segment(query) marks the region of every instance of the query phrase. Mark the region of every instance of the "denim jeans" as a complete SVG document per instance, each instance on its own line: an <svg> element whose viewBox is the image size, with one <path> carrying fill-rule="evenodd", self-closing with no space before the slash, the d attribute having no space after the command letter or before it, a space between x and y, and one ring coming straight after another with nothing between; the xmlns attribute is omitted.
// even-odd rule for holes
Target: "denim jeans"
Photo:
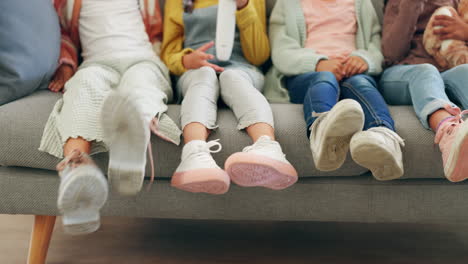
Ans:
<svg viewBox="0 0 468 264"><path fill-rule="evenodd" d="M389 112L387 105L378 90L374 79L370 76L361 74L350 77L339 84L334 75L330 72L312 72L286 78L286 85L289 91L290 99L292 103L302 103L304 108L304 117L306 121L308 130L316 119L311 113L320 113L330 111L337 102L342 99L352 99L358 102L362 106L365 117L364 131L373 127L384 126L394 131L394 122Z"/></svg>
<svg viewBox="0 0 468 264"><path fill-rule="evenodd" d="M454 102L466 109L468 108L468 65L461 65L440 74L436 67L430 64L419 64L417 65L397 65L389 68L384 72L380 81L380 88L383 95L387 102L392 105L413 105L416 114L425 128L429 129L428 119L431 114L447 105L455 106Z"/></svg>

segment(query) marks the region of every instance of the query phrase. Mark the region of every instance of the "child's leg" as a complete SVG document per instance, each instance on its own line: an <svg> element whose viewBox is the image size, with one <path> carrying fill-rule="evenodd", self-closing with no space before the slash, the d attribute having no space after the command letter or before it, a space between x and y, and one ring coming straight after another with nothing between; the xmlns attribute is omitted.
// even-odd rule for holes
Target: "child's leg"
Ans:
<svg viewBox="0 0 468 264"><path fill-rule="evenodd" d="M246 130L248 134L251 138L253 142L255 142L262 136L267 136L271 138L273 140L275 140L274 129L272 126L266 123L256 123L246 128Z"/></svg>
<svg viewBox="0 0 468 264"><path fill-rule="evenodd" d="M100 108L111 87L118 79L117 74L99 66L92 66L79 70L75 75L65 86L65 92L62 107L54 109L60 112L53 113L52 118L48 120L54 124L47 124L50 129L53 125L63 136L69 138L63 148L63 152L66 157L57 167L61 179L58 198L58 207L63 217L62 219L66 232L74 234L81 234L93 232L99 228L100 224L99 212L107 199L108 189L106 180L101 171L87 154L91 151L91 141L103 141L99 118ZM44 134L45 138L50 140L50 131L46 130ZM49 141L48 148L53 149ZM76 138L76 134L82 136Z"/></svg>
<svg viewBox="0 0 468 264"><path fill-rule="evenodd" d="M181 111L181 124L184 131L184 138L185 136L186 126L190 124L198 124L209 130L215 129L217 127L216 123L217 115L217 103L219 96L219 82L215 71L209 67L203 67L196 70L191 70L185 73L180 79L177 85L181 91L184 98L182 102ZM206 140L206 135L202 132L203 136L196 139L202 140Z"/></svg>
<svg viewBox="0 0 468 264"><path fill-rule="evenodd" d="M307 126L307 135L310 136L310 129L312 125L317 118L318 117L312 113L322 113L330 111L338 101L340 92L339 84L333 74L329 72L312 72L288 78L286 82L292 103L303 104L304 112L304 116Z"/></svg>
<svg viewBox="0 0 468 264"><path fill-rule="evenodd" d="M444 82L437 68L429 64L420 64L416 65L398 65L387 69L382 75L380 82L380 90L387 103L394 105L412 105L420 121L425 128L430 129L429 123L435 123L445 116L452 116L443 108L448 104L455 107L450 101L445 92L445 87Z"/></svg>
<svg viewBox="0 0 468 264"><path fill-rule="evenodd" d="M323 171L330 171L338 169L344 163L349 147L349 142L353 134L362 129L364 118L361 108L357 102L350 100L344 100L337 103L339 96L339 85L334 75L329 72L313 72L294 77L288 79L286 83L293 103L304 103L304 115L307 125L307 132L310 138L310 145L316 168Z"/></svg>
<svg viewBox="0 0 468 264"><path fill-rule="evenodd" d="M80 137L76 138L72 138L68 139L64 146L64 156L68 156L72 151L77 150L84 153L89 154L91 150L91 142L87 141L84 139Z"/></svg>
<svg viewBox="0 0 468 264"><path fill-rule="evenodd" d="M184 142L186 144L194 140L197 140L206 141L211 131L207 129L207 127L200 123L194 122L186 125L183 130Z"/></svg>
<svg viewBox="0 0 468 264"><path fill-rule="evenodd" d="M341 94L340 98L345 99L352 99L358 102L361 106L364 112L365 120L363 131L373 127L383 126L393 131L395 130L394 126L394 122L390 114L387 104L378 90L377 85L374 79L368 75L360 74L347 79L341 84Z"/></svg>
<svg viewBox="0 0 468 264"><path fill-rule="evenodd" d="M350 143L351 154L353 159L362 166L370 169L375 177L380 180L388 180L398 178L403 175L403 163L400 145L404 142L395 132L394 123L386 103L377 89L376 84L373 78L369 76L361 74L347 79L342 83L341 89L342 93L340 97L355 100L361 105L365 116L364 131L356 133L353 137Z"/></svg>
<svg viewBox="0 0 468 264"><path fill-rule="evenodd" d="M440 74L434 66L426 64L414 65L394 66L386 70L382 76L380 84L384 96L390 104L398 104L402 102L408 103L412 103L417 115L424 127L431 128L436 134L435 142L438 143L441 150L444 163L445 176L452 181L459 181L464 179L468 176L463 168L464 164L468 164L466 161L468 155L467 124L460 121L460 111L454 104L450 102L445 92L445 84ZM445 74L445 78L450 75ZM450 86L450 80L448 86Z"/></svg>
<svg viewBox="0 0 468 264"><path fill-rule="evenodd" d="M441 74L443 80L445 84L446 90L449 97L454 102L462 106L463 109L468 109L468 91L467 87L468 79L468 64L464 64L456 67L445 72Z"/></svg>
<svg viewBox="0 0 468 264"><path fill-rule="evenodd" d="M169 82L159 68L157 64L150 61L144 61L131 66L122 76L116 91L111 92L103 105L102 118L105 137L109 144L109 167L108 176L113 187L122 194L133 195L140 191L144 181L146 162L146 156L150 141L150 125L155 116L159 116L167 110L167 101L173 95ZM167 136L168 139L177 137L178 127L174 124L172 133L174 136Z"/></svg>
<svg viewBox="0 0 468 264"><path fill-rule="evenodd" d="M297 181L297 173L290 163L286 159L278 142L274 140L273 117L271 109L266 99L259 90L263 89L263 75L256 71L248 69L227 69L220 76L221 95L226 104L232 109L238 120L238 129L246 129L254 144L244 149L242 153L236 153L230 156L225 164L225 169L235 183L242 186L261 186L273 189L283 189L293 184Z"/></svg>
<svg viewBox="0 0 468 264"><path fill-rule="evenodd" d="M172 186L186 191L198 193L200 192L212 194L222 194L228 191L230 183L229 177L216 163L210 154L221 151L221 144L215 141L206 142L210 130L216 128L217 102L219 95L219 87L218 78L215 71L209 67L203 67L196 70L191 70L183 74L178 83L177 87L182 93L184 97L181 108L181 120L185 144L182 154L181 162L178 167L172 178ZM211 149L216 146L218 149Z"/></svg>

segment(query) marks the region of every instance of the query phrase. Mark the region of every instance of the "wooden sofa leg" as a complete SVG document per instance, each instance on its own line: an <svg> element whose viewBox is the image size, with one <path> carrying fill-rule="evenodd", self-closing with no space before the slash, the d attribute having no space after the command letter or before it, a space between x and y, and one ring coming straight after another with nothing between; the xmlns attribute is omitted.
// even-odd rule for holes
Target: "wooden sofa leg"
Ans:
<svg viewBox="0 0 468 264"><path fill-rule="evenodd" d="M48 251L49 245L52 235L56 219L56 216L48 216L36 215L32 232L29 250L28 260L28 264L45 264L46 259Z"/></svg>

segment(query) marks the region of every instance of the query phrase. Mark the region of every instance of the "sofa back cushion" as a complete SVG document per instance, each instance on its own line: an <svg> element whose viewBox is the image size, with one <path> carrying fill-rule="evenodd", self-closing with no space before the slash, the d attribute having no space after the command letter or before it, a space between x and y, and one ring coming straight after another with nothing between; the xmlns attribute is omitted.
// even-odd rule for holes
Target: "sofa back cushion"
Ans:
<svg viewBox="0 0 468 264"><path fill-rule="evenodd" d="M38 89L46 88L48 83L56 68L60 50L60 30L56 13L50 0L0 0L0 7L0 105L7 103L31 93Z"/></svg>

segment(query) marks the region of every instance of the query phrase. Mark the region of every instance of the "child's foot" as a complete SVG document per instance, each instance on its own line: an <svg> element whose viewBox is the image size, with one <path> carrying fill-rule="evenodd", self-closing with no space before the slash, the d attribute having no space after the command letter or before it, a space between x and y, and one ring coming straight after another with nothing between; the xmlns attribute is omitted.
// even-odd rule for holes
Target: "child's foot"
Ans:
<svg viewBox="0 0 468 264"><path fill-rule="evenodd" d="M262 136L251 146L244 148L243 152L236 153L232 155L226 160L225 167L226 171L229 175L232 181L241 186L248 187L260 186L276 190L284 189L294 184L298 179L297 173L293 166L287 161L279 143L266 136Z"/></svg>
<svg viewBox="0 0 468 264"><path fill-rule="evenodd" d="M75 235L91 233L97 230L100 225L100 210L106 202L108 194L108 187L106 179L100 170L88 155L77 150L75 150L56 166L61 179L57 203L59 211L61 212L64 229L66 233Z"/></svg>
<svg viewBox="0 0 468 264"><path fill-rule="evenodd" d="M462 115L468 112L463 113L459 113L451 120L446 121L440 125L436 134L435 143L438 144L442 154L445 175L447 179L453 182L457 182L462 181L468 178L468 122L465 122L461 119Z"/></svg>
<svg viewBox="0 0 468 264"><path fill-rule="evenodd" d="M150 131L149 127L137 105L135 98L126 94L112 92L104 102L102 110L102 122L104 137L107 141L109 148L109 162L108 175L111 186L118 192L123 195L136 195L141 189L143 185L145 173L147 148L150 141Z"/></svg>
<svg viewBox="0 0 468 264"><path fill-rule="evenodd" d="M186 144L183 149L182 156L182 160L172 178L171 183L173 187L190 192L197 193L219 194L223 194L228 191L230 184L229 176L215 162L210 153L218 153L221 149L221 144L216 141L207 142L199 140L195 140ZM219 147L215 151L210 149L215 146Z"/></svg>
<svg viewBox="0 0 468 264"><path fill-rule="evenodd" d="M356 133L351 139L350 146L351 155L354 161L361 166L369 169L377 180L390 180L400 178L404 173L402 154L400 145L404 147L404 143L400 136L390 129L383 127L377 127Z"/></svg>
<svg viewBox="0 0 468 264"><path fill-rule="evenodd" d="M338 102L329 112L316 114L319 116L311 126L310 145L315 165L318 170L325 171L332 171L341 167L345 161L351 138L356 132L362 131L364 123L364 114L361 106L356 101L349 99L345 99Z"/></svg>

